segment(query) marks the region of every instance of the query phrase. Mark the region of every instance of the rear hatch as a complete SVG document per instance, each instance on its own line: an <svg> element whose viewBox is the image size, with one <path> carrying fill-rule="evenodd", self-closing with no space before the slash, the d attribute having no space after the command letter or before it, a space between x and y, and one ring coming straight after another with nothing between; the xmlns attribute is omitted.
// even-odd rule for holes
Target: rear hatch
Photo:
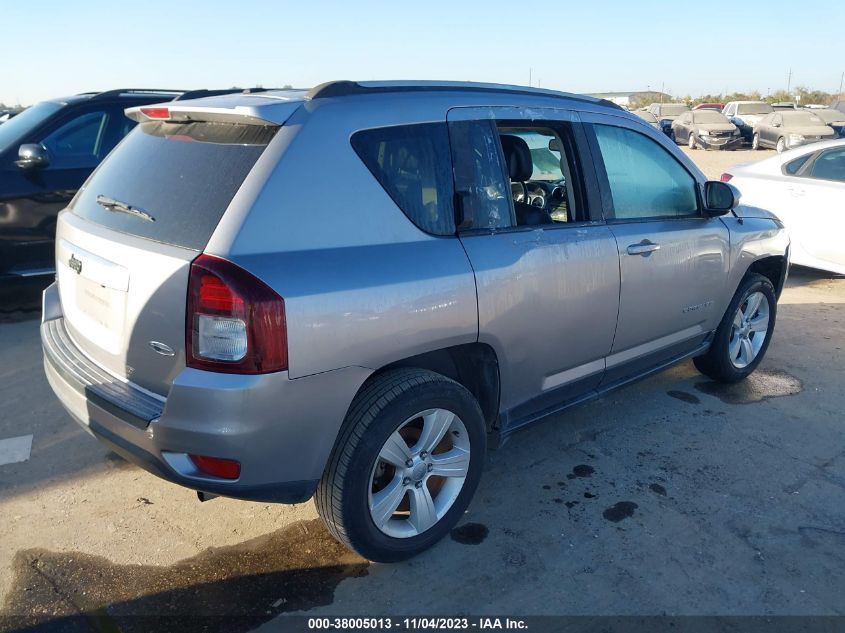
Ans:
<svg viewBox="0 0 845 633"><path fill-rule="evenodd" d="M243 124L226 120L200 121L202 113L193 113L190 120L178 123L168 120L143 120L99 167L58 220L56 247L58 285L68 333L79 348L91 359L115 375L164 397L177 373L185 367L185 313L190 264L205 247L231 201L280 126L245 116ZM150 110L152 115L164 119L167 109Z"/></svg>

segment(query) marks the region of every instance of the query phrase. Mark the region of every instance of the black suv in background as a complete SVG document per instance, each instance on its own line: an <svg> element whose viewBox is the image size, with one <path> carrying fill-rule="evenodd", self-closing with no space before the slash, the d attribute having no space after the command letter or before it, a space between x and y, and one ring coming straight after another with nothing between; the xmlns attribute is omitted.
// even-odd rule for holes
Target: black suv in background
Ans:
<svg viewBox="0 0 845 633"><path fill-rule="evenodd" d="M238 92L243 89L182 91L178 90L120 89L96 93L84 93L69 97L45 101L32 106L0 126L0 284L23 278L49 275L54 272L54 239L57 214L69 201L98 164L134 126L135 122L123 115L126 108L168 101L181 100Z"/></svg>

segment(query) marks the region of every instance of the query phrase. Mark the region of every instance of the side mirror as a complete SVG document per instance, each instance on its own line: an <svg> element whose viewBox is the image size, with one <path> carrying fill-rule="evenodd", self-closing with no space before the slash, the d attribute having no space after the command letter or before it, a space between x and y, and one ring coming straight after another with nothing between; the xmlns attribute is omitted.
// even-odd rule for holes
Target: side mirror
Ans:
<svg viewBox="0 0 845 633"><path fill-rule="evenodd" d="M49 165L49 157L46 149L40 144L24 144L19 147L18 156L18 160L14 162L20 169L28 169L43 168Z"/></svg>
<svg viewBox="0 0 845 633"><path fill-rule="evenodd" d="M555 152L560 153L561 151L560 145L557 138L553 138L549 140L548 147L549 150Z"/></svg>
<svg viewBox="0 0 845 633"><path fill-rule="evenodd" d="M704 186L705 200L705 211L708 216L713 217L724 215L736 208L739 203L741 195L735 187L727 183L719 181L707 181Z"/></svg>

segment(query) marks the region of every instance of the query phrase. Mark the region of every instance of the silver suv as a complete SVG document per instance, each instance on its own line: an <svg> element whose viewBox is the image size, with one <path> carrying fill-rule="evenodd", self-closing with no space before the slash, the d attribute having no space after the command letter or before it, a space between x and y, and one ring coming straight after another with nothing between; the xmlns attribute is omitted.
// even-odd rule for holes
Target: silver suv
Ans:
<svg viewBox="0 0 845 633"><path fill-rule="evenodd" d="M332 83L310 90L228 96L128 109L139 125L94 172L57 222L57 281L45 291L41 331L48 381L73 418L113 450L160 477L212 496L292 503L315 497L318 511L335 537L374 561L395 561L415 555L442 538L466 510L481 475L486 446L552 414L691 357L702 372L721 381L741 381L760 363L769 342L788 265L788 238L778 220L761 209L737 207L737 191L724 182L709 182L667 137L640 119L603 100L544 90L468 83Z"/></svg>

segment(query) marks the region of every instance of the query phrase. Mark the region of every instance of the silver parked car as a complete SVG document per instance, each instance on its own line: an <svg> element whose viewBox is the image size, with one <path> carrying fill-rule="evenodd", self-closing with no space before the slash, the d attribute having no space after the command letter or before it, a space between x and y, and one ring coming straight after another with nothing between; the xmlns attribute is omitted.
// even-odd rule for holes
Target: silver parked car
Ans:
<svg viewBox="0 0 845 633"><path fill-rule="evenodd" d="M808 110L779 110L771 113L760 120L755 126L752 141L752 149L775 148L778 152L823 140L830 140L836 138L836 132L813 112Z"/></svg>
<svg viewBox="0 0 845 633"><path fill-rule="evenodd" d="M772 106L768 103L761 101L733 101L726 104L722 112L733 124L737 126L744 141L751 143L752 141L754 128L761 119L770 113L774 111Z"/></svg>
<svg viewBox="0 0 845 633"><path fill-rule="evenodd" d="M719 112L706 109L701 109L684 113L673 122L671 126L673 140L680 144L687 144L690 149L701 147L708 149L735 149L741 145L742 141L738 128Z"/></svg>
<svg viewBox="0 0 845 633"><path fill-rule="evenodd" d="M317 510L334 536L373 561L405 559L436 543L462 518L479 481L488 440L497 443L539 420L693 356L698 369L717 380L737 382L757 368L769 345L788 264L788 237L765 210L736 208L738 192L727 183L709 182L670 140L637 117L606 101L539 89L451 82L329 82L311 90L239 95L132 108L127 113L140 124L102 163L58 219L57 281L45 291L41 331L48 382L74 419L113 450L160 477L201 492L200 499L215 495L290 503L316 496Z"/></svg>
<svg viewBox="0 0 845 633"><path fill-rule="evenodd" d="M632 112L639 117L645 121L650 125L658 129L662 129L658 120L651 112L646 109L639 109Z"/></svg>

